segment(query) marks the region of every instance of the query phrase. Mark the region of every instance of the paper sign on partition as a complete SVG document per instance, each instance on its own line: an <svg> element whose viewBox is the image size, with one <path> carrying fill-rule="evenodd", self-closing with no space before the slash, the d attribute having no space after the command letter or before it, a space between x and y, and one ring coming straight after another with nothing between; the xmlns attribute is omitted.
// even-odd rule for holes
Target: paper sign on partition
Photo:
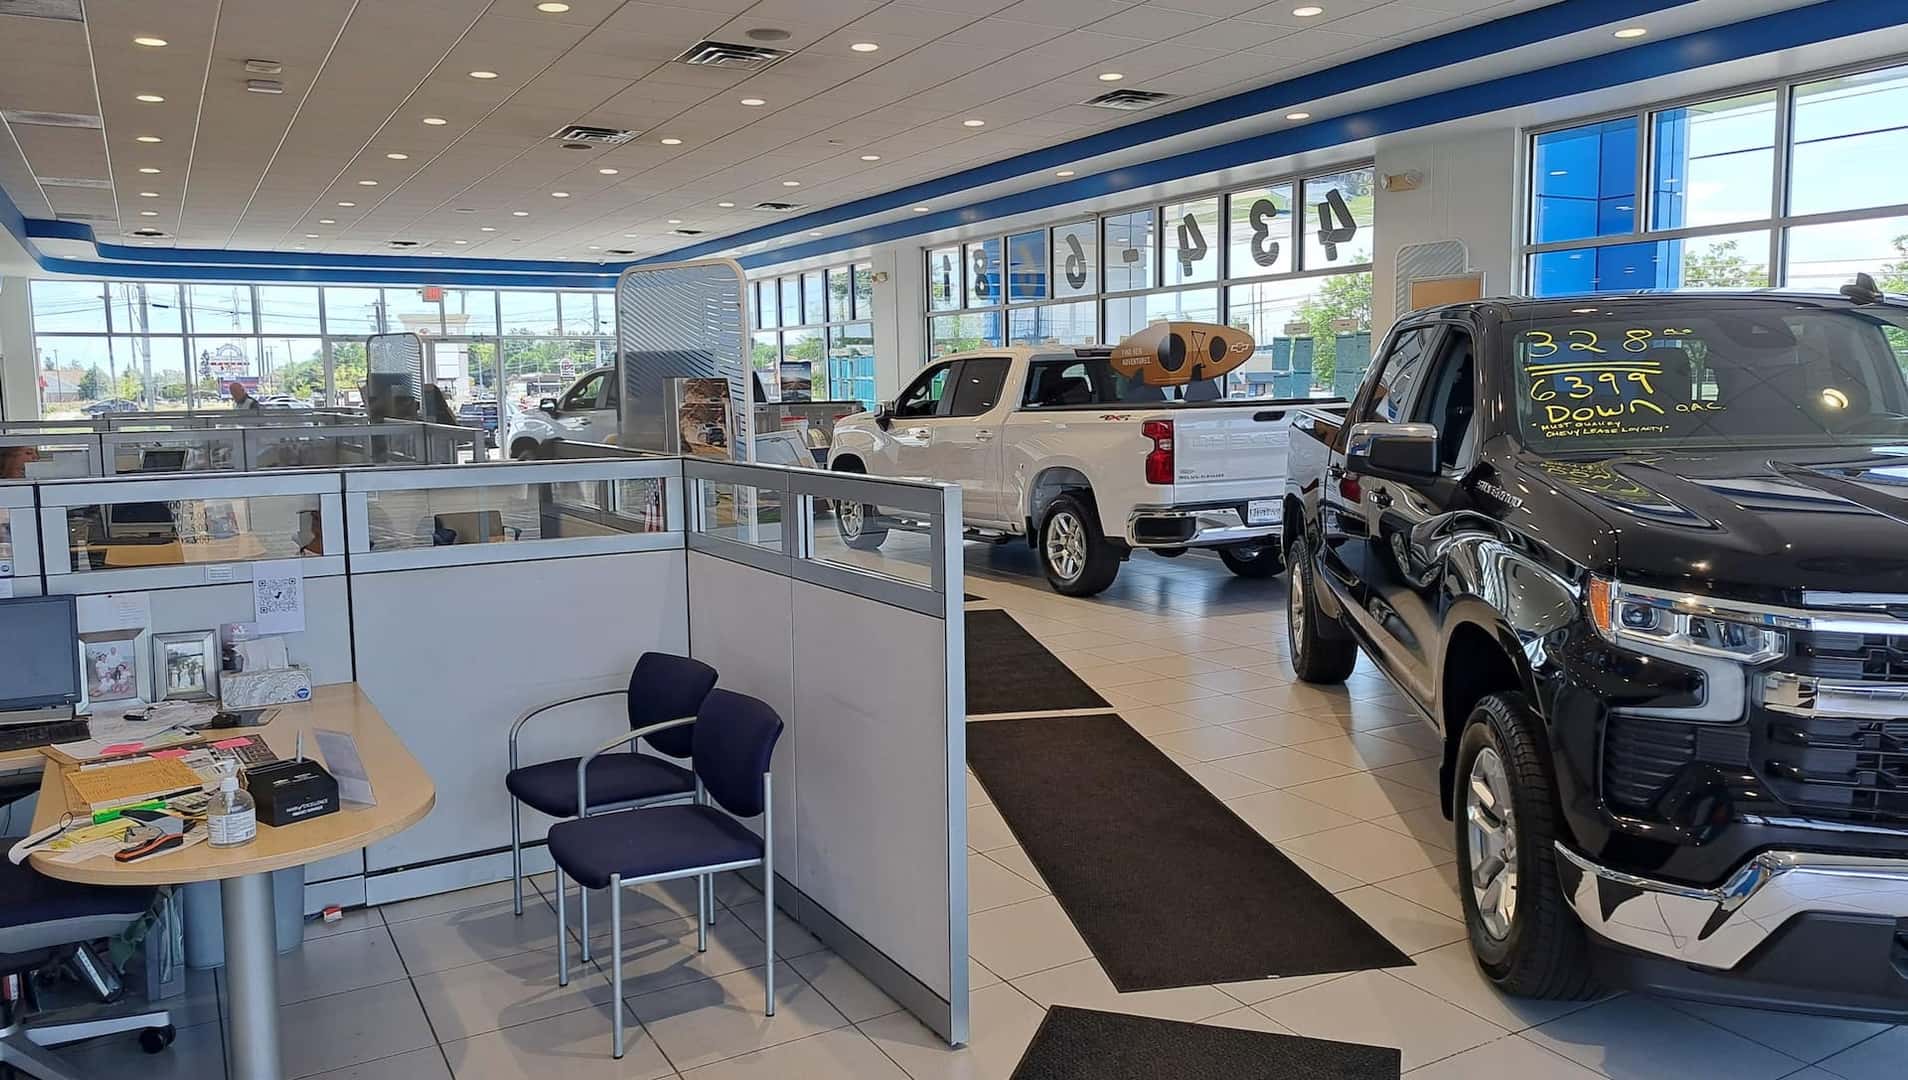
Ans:
<svg viewBox="0 0 1908 1080"><path fill-rule="evenodd" d="M301 559L257 562L252 569L255 601L255 633L261 635L301 632L305 629L304 579Z"/></svg>

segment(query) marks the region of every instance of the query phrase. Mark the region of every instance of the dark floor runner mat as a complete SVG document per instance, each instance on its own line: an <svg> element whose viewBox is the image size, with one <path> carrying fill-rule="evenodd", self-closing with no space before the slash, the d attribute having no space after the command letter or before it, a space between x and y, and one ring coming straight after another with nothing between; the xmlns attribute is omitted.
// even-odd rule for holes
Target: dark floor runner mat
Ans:
<svg viewBox="0 0 1908 1080"><path fill-rule="evenodd" d="M987 609L966 612L967 713L971 715L1017 712L1107 708L1107 702L1004 611Z"/></svg>
<svg viewBox="0 0 1908 1080"><path fill-rule="evenodd" d="M968 764L1114 985L1123 992L1410 965L1409 959L1115 714L973 722L966 729Z"/></svg>
<svg viewBox="0 0 1908 1080"><path fill-rule="evenodd" d="M1012 1076L1012 1080L1171 1080L1206 1078L1229 1080L1398 1080L1402 1057L1398 1049L1056 1006L1050 1009Z"/></svg>
<svg viewBox="0 0 1908 1080"><path fill-rule="evenodd" d="M964 602L970 603L986 601L987 598L974 593L964 593Z"/></svg>

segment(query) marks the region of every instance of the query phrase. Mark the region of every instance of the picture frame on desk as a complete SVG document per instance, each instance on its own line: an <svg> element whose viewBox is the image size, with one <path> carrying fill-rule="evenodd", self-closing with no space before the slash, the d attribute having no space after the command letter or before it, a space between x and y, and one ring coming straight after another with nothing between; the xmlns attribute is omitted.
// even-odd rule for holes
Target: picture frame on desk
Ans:
<svg viewBox="0 0 1908 1080"><path fill-rule="evenodd" d="M153 700L217 700L220 665L218 635L216 629L153 634Z"/></svg>
<svg viewBox="0 0 1908 1080"><path fill-rule="evenodd" d="M138 704L146 700L150 676L143 662L139 639L145 632L137 628L88 632L79 635L81 666L81 700L78 711L85 714L98 707L120 708Z"/></svg>

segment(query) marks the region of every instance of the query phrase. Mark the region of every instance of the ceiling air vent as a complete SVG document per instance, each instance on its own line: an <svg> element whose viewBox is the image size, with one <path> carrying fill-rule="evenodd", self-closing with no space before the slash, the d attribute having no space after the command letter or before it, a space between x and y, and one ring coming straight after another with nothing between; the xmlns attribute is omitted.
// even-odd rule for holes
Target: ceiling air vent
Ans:
<svg viewBox="0 0 1908 1080"><path fill-rule="evenodd" d="M702 229L684 227L671 230L673 234L684 236L700 236L706 231Z"/></svg>
<svg viewBox="0 0 1908 1080"><path fill-rule="evenodd" d="M0 15L78 22L84 20L80 0L0 0Z"/></svg>
<svg viewBox="0 0 1908 1080"><path fill-rule="evenodd" d="M99 129L103 127L101 119L98 115L22 110L0 110L0 118L13 125L25 125Z"/></svg>
<svg viewBox="0 0 1908 1080"><path fill-rule="evenodd" d="M56 215L60 220L90 222L112 222L117 220L116 215L109 214L74 212L63 212Z"/></svg>
<svg viewBox="0 0 1908 1080"><path fill-rule="evenodd" d="M759 45L729 43L703 39L675 58L675 62L691 65L727 67L734 69L761 70L790 55L787 50Z"/></svg>
<svg viewBox="0 0 1908 1080"><path fill-rule="evenodd" d="M43 176L35 178L41 186L46 186L93 189L111 189L113 185L112 181L105 179L70 177L48 177Z"/></svg>
<svg viewBox="0 0 1908 1080"><path fill-rule="evenodd" d="M568 126L552 134L551 138L568 143L584 143L596 145L618 145L636 138L639 133L636 131L578 124Z"/></svg>
<svg viewBox="0 0 1908 1080"><path fill-rule="evenodd" d="M756 204L753 208L758 211L781 214L791 213L805 208L804 204L774 201L764 201Z"/></svg>
<svg viewBox="0 0 1908 1080"><path fill-rule="evenodd" d="M142 228L129 231L129 235L142 238L162 238L170 235L163 231L155 228Z"/></svg>
<svg viewBox="0 0 1908 1080"><path fill-rule="evenodd" d="M1134 111L1146 109L1171 99L1176 95L1166 93L1128 89L1118 89L1089 99L1081 104L1093 107L1124 111Z"/></svg>
<svg viewBox="0 0 1908 1080"><path fill-rule="evenodd" d="M636 254L636 249L608 249L607 254L617 256L628 256Z"/></svg>
<svg viewBox="0 0 1908 1080"><path fill-rule="evenodd" d="M389 247L401 249L407 249L419 247L422 242L414 240L394 240L387 241Z"/></svg>

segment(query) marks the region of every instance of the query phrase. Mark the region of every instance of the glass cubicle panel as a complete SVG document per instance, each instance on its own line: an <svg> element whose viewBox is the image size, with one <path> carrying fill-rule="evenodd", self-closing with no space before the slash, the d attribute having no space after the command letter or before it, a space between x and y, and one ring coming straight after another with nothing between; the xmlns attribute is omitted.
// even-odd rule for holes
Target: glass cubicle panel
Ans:
<svg viewBox="0 0 1908 1080"><path fill-rule="evenodd" d="M330 428L302 427L250 429L245 433L246 469L259 470L294 468L328 468L382 464L420 464L430 461L422 424L381 424Z"/></svg>
<svg viewBox="0 0 1908 1080"><path fill-rule="evenodd" d="M664 480L663 476L522 483L467 485L425 486L366 490L364 516L369 551L388 552L469 545L571 540L668 532Z"/></svg>
<svg viewBox="0 0 1908 1080"><path fill-rule="evenodd" d="M0 435L0 481L66 479L101 475L101 437L90 432L78 431L64 433L51 430L37 430L30 433Z"/></svg>
<svg viewBox="0 0 1908 1080"><path fill-rule="evenodd" d="M319 494L297 494L91 503L63 506L72 572L313 557L342 552L341 542L327 552Z"/></svg>
<svg viewBox="0 0 1908 1080"><path fill-rule="evenodd" d="M123 475L236 470L243 467L243 433L235 429L215 430L208 429L167 432L125 431L103 436L102 444L107 475Z"/></svg>
<svg viewBox="0 0 1908 1080"><path fill-rule="evenodd" d="M871 573L924 587L933 587L937 546L935 534L942 522L938 514L902 507L877 495L868 495L875 500L811 498L808 503L812 535L810 558L816 562Z"/></svg>
<svg viewBox="0 0 1908 1080"><path fill-rule="evenodd" d="M777 552L785 551L783 529L784 492L737 483L700 479L694 481L698 510L695 533L743 543Z"/></svg>

